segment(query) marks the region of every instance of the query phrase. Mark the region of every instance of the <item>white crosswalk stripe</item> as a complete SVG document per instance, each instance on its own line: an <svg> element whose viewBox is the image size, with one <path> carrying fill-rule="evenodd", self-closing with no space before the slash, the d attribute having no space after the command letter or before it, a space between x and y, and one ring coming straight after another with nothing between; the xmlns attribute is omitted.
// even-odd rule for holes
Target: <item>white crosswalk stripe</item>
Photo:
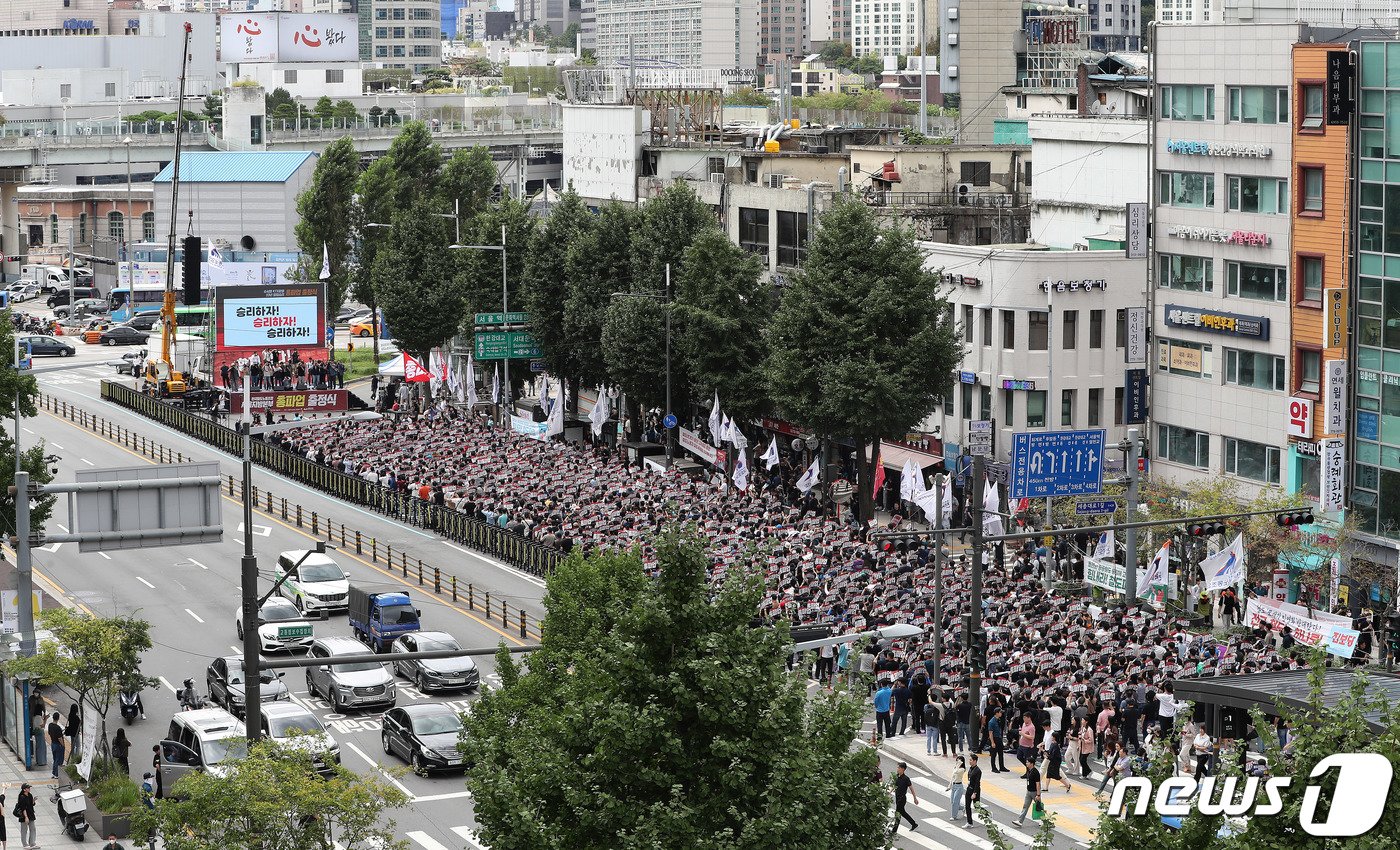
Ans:
<svg viewBox="0 0 1400 850"><path fill-rule="evenodd" d="M427 850L448 850L447 846L438 841L422 831L412 831L407 833L407 837L419 845Z"/></svg>
<svg viewBox="0 0 1400 850"><path fill-rule="evenodd" d="M974 846L988 850L993 847L990 841L978 837L976 832L984 827L979 826L970 831L962 829L961 824L965 822L965 808L960 811L954 822L950 822L948 804L950 800L948 787L928 779L916 776L911 779L919 788L937 794L936 798L921 796L919 802L908 804L911 809L931 812L935 817L920 820L921 829L925 823L936 829L965 839ZM1009 839L1023 845L1030 845L1033 841L1033 836L1015 828L998 822L997 828ZM907 823L900 827L902 832Z"/></svg>
<svg viewBox="0 0 1400 850"><path fill-rule="evenodd" d="M469 848L475 848L475 850L490 850L487 846L476 839L475 833L471 828L463 826L451 827L451 831L466 842Z"/></svg>

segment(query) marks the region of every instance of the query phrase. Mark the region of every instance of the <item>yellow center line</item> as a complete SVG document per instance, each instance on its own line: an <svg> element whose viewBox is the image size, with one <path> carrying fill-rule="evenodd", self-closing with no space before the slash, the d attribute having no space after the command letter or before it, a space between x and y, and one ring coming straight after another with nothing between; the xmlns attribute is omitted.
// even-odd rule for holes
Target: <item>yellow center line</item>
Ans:
<svg viewBox="0 0 1400 850"><path fill-rule="evenodd" d="M459 613L484 626L518 646L525 646L525 642L515 635L500 628L488 619L484 619L471 610L462 608L456 604L433 595L434 601ZM86 435L99 439L150 464L155 465L155 461L97 432L86 429L41 407L41 413ZM411 588L409 584L398 575L343 548L337 551L382 575ZM255 506L254 511L269 520L311 540L319 542L320 538L282 520L276 516ZM241 507L243 502L226 495L220 487L221 498ZM80 603L76 603L91 615L92 612Z"/></svg>

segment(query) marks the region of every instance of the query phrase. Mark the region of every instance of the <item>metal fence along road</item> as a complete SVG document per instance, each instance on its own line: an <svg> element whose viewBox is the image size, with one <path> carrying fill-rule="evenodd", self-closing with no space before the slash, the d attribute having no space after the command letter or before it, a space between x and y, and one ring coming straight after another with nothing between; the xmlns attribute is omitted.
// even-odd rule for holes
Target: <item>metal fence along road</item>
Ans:
<svg viewBox="0 0 1400 850"><path fill-rule="evenodd" d="M344 501L371 509L394 519L423 528L540 577L550 574L563 557L562 553L452 509L426 503L339 472L256 439L251 443L253 460L258 465ZM539 621L524 610L492 598L492 593L388 544L286 498L254 487L251 495L256 509L365 557L456 603L466 601L469 610L481 612L524 637L538 637ZM101 397L241 458L243 437L236 430L113 382L102 382ZM158 463L184 463L190 458L87 410L43 394L39 400L41 408ZM228 496L242 499L241 481L231 474L226 482Z"/></svg>

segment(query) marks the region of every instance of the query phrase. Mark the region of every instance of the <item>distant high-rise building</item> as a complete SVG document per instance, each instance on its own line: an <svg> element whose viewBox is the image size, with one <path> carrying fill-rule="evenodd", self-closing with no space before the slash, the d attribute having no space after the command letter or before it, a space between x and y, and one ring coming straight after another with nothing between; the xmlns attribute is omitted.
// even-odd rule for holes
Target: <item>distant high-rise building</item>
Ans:
<svg viewBox="0 0 1400 850"><path fill-rule="evenodd" d="M466 5L466 0L440 0L440 25L443 36L450 39L455 38L458 33L458 16Z"/></svg>
<svg viewBox="0 0 1400 850"><path fill-rule="evenodd" d="M515 0L517 22L522 30L530 31L537 27L547 27L554 36L562 35L571 23L579 22L579 7L568 0Z"/></svg>
<svg viewBox="0 0 1400 850"><path fill-rule="evenodd" d="M759 48L759 65L765 67L773 63L785 60L791 64L799 63L808 51L809 0L758 0ZM820 0L810 4L814 7L820 6Z"/></svg>
<svg viewBox="0 0 1400 850"><path fill-rule="evenodd" d="M439 0L361 0L361 7L371 2L371 27L372 61L383 63L385 67L409 68L415 73L441 64L441 36Z"/></svg>
<svg viewBox="0 0 1400 850"><path fill-rule="evenodd" d="M0 36L108 35L108 5L106 0L4 0L0 5Z"/></svg>
<svg viewBox="0 0 1400 850"><path fill-rule="evenodd" d="M596 0L580 0L580 42L578 46L580 50L595 50L597 38L596 11Z"/></svg>
<svg viewBox="0 0 1400 850"><path fill-rule="evenodd" d="M648 0L596 0L596 51L598 64L605 65L628 60L630 47L638 61L693 68L752 69L758 54L758 0L684 0L663 4Z"/></svg>
<svg viewBox="0 0 1400 850"><path fill-rule="evenodd" d="M905 55L917 51L919 40L917 13L918 0L853 0L852 51L857 56L873 54L882 55Z"/></svg>

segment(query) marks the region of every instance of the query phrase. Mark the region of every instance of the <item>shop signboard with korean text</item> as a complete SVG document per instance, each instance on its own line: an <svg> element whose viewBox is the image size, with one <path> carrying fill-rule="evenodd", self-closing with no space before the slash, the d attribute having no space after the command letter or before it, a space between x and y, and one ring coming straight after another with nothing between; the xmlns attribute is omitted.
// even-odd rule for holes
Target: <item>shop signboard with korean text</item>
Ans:
<svg viewBox="0 0 1400 850"><path fill-rule="evenodd" d="M1327 125L1348 125L1355 107L1352 91L1352 68L1349 49L1327 50L1326 65L1327 73L1326 92L1327 102Z"/></svg>
<svg viewBox="0 0 1400 850"><path fill-rule="evenodd" d="M1242 315L1228 312L1199 309L1167 304L1163 313L1165 324L1174 328L1180 328L1266 341L1269 339L1270 324L1268 317Z"/></svg>
<svg viewBox="0 0 1400 850"><path fill-rule="evenodd" d="M1326 307L1324 338L1323 343L1325 347L1335 349L1344 349L1347 344L1347 309L1346 290L1339 288L1330 288L1325 290L1324 299Z"/></svg>
<svg viewBox="0 0 1400 850"><path fill-rule="evenodd" d="M1142 202L1126 203L1127 226L1126 259L1145 259L1148 254L1148 215L1147 204Z"/></svg>
<svg viewBox="0 0 1400 850"><path fill-rule="evenodd" d="M1330 435L1343 435L1346 430L1348 364L1346 360L1327 360L1324 365L1324 416L1323 433Z"/></svg>
<svg viewBox="0 0 1400 850"><path fill-rule="evenodd" d="M1148 374L1146 369L1133 368L1125 370L1124 418L1126 424L1140 424L1145 422L1148 408L1147 398Z"/></svg>
<svg viewBox="0 0 1400 850"><path fill-rule="evenodd" d="M1286 429L1289 436L1304 438L1310 438L1312 433L1313 402L1309 399L1301 397L1289 397L1286 402L1287 408Z"/></svg>
<svg viewBox="0 0 1400 850"><path fill-rule="evenodd" d="M1147 307L1127 307L1125 313L1126 333L1125 362L1129 364L1146 363L1148 356L1147 331Z"/></svg>
<svg viewBox="0 0 1400 850"><path fill-rule="evenodd" d="M1322 511L1339 511L1345 506L1345 440L1341 438L1329 438L1321 441L1321 468L1322 476L1319 506Z"/></svg>

